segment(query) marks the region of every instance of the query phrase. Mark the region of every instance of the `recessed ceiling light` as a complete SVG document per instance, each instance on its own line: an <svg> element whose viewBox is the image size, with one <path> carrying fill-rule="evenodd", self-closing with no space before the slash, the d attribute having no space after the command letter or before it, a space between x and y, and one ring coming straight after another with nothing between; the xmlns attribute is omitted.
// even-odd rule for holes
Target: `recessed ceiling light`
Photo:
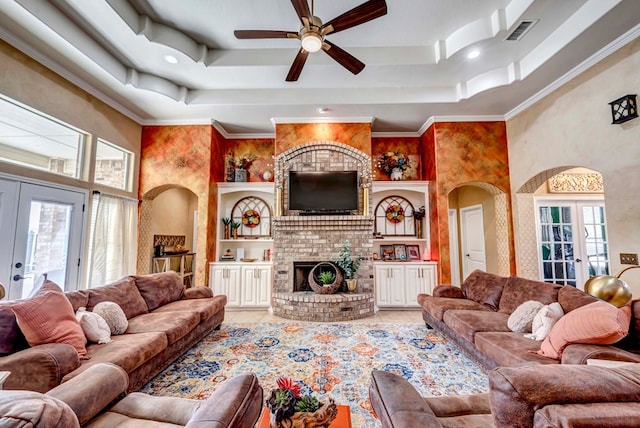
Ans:
<svg viewBox="0 0 640 428"><path fill-rule="evenodd" d="M326 107L319 107L317 110L318 112L322 114L327 113L330 109Z"/></svg>
<svg viewBox="0 0 640 428"><path fill-rule="evenodd" d="M175 56L171 55L165 55L164 58L165 61L171 64L176 64L178 63L178 59Z"/></svg>
<svg viewBox="0 0 640 428"><path fill-rule="evenodd" d="M478 57L480 55L480 51L478 50L472 50L467 54L467 58L469 59L473 59Z"/></svg>

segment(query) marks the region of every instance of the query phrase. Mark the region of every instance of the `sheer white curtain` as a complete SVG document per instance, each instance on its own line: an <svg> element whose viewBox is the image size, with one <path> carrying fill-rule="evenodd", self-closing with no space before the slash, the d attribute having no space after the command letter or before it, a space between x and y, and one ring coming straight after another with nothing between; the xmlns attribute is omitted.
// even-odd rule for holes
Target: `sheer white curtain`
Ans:
<svg viewBox="0 0 640 428"><path fill-rule="evenodd" d="M90 263L89 282L89 287L104 285L135 273L137 249L137 233L138 201L104 194L94 194L95 199L94 204L94 210L92 229L92 239Z"/></svg>

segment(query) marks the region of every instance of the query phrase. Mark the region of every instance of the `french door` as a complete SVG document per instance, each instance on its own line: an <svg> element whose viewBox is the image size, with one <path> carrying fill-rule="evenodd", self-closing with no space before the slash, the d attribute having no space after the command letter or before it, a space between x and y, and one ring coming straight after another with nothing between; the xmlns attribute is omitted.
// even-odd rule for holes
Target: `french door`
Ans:
<svg viewBox="0 0 640 428"><path fill-rule="evenodd" d="M3 244L0 254L0 282L6 287L8 299L16 299L28 297L32 292L37 278L46 272L48 278L68 291L78 288L81 266L80 262L85 218L84 211L87 196L85 192L51 187L47 185L30 183L0 178L0 240Z"/></svg>
<svg viewBox="0 0 640 428"><path fill-rule="evenodd" d="M541 262L540 271L541 279L546 282L575 286L582 290L586 280L593 275L609 274L610 270L604 201L598 200L540 200L536 201L538 228L539 256Z"/></svg>

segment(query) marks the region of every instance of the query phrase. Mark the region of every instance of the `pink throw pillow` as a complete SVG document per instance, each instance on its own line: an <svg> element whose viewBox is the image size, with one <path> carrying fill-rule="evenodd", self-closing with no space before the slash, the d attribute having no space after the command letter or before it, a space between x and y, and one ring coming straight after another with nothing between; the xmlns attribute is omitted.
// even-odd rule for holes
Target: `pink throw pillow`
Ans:
<svg viewBox="0 0 640 428"><path fill-rule="evenodd" d="M601 301L596 301L573 310L561 317L551 330L549 334L542 343L538 354L553 359L561 359L563 350L568 344L575 343L609 345L617 342L628 334L631 315L630 306L619 308Z"/></svg>
<svg viewBox="0 0 640 428"><path fill-rule="evenodd" d="M30 346L35 346L50 343L66 343L72 345L76 350L80 358L85 358L87 351L85 346L86 340L84 333L77 320L72 306L61 289L54 283L48 280L33 297L12 305L18 325Z"/></svg>

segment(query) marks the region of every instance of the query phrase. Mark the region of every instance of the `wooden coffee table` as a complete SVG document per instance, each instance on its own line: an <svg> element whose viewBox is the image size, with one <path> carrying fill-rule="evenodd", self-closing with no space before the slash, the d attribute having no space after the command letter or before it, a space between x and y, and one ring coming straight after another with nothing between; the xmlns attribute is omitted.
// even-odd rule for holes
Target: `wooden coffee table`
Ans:
<svg viewBox="0 0 640 428"><path fill-rule="evenodd" d="M351 418L350 411L350 407L345 405L336 405L338 411L336 419L329 425L329 428L352 428ZM270 413L268 408L264 407L258 423L256 427L259 428L269 428L270 424Z"/></svg>

